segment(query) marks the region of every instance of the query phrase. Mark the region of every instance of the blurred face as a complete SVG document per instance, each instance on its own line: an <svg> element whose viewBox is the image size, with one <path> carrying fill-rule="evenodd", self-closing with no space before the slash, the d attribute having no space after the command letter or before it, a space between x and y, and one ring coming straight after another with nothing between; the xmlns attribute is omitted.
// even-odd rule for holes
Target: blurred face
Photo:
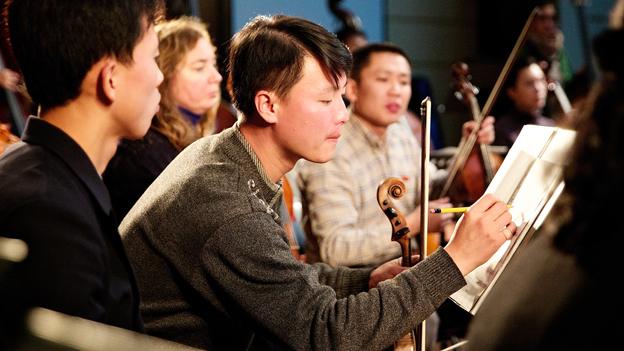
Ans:
<svg viewBox="0 0 624 351"><path fill-rule="evenodd" d="M383 135L388 126L398 121L406 112L411 95L411 70L408 60L401 55L389 52L378 52L371 55L368 65L361 70L358 83L354 79L349 79L348 96L352 103L353 111L365 121L378 135Z"/></svg>
<svg viewBox="0 0 624 351"><path fill-rule="evenodd" d="M555 36L557 29L557 24L556 22L557 18L556 9L554 4L546 4L540 8L538 13L532 25L531 30L534 34L544 38L549 38Z"/></svg>
<svg viewBox="0 0 624 351"><path fill-rule="evenodd" d="M525 68L519 72L515 85L508 89L507 93L519 111L534 114L539 113L544 106L547 94L547 83L543 71L538 65L534 63Z"/></svg>
<svg viewBox="0 0 624 351"><path fill-rule="evenodd" d="M327 78L316 60L306 55L302 73L302 77L291 89L284 98L279 99L276 105L278 120L273 126L275 134L284 151L284 156L294 163L301 158L316 162L328 162L333 155L342 127L349 117L341 95L346 84L346 74L340 78L338 88Z"/></svg>
<svg viewBox="0 0 624 351"><path fill-rule="evenodd" d="M179 64L173 76L170 89L173 97L178 105L196 114L203 114L218 103L220 96L220 84L222 77L219 73L216 67L216 62L215 49L206 38L201 37L198 41L194 48L186 53L183 59Z"/></svg>
<svg viewBox="0 0 624 351"><path fill-rule="evenodd" d="M133 62L118 65L119 98L115 102L116 106L115 119L120 136L131 139L143 138L149 127L152 119L159 107L160 95L158 87L163 80L163 75L155 61L158 54L158 38L151 24L133 50Z"/></svg>

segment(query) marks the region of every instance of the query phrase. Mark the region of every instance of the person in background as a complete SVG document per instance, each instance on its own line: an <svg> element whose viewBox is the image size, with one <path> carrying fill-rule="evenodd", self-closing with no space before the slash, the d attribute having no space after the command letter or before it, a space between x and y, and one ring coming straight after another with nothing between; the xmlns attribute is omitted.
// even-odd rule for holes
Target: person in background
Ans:
<svg viewBox="0 0 624 351"><path fill-rule="evenodd" d="M624 131L624 33L621 27L608 30L594 40L594 51L603 73L602 78L594 87L583 110L579 114L576 142L571 154L572 159L565 175L565 190L541 231L523 252L519 252L493 288L470 327L468 350L603 350L617 348L622 327L621 313L624 309L623 300L617 296L621 271L621 249L624 244L624 231L613 221L621 216L620 202L624 195L621 184L624 179L624 142L621 136ZM624 2L619 0L617 7L621 10Z"/></svg>
<svg viewBox="0 0 624 351"><path fill-rule="evenodd" d="M555 81L563 85L571 79L573 75L571 65L564 49L564 39L563 34L558 25L558 15L555 1L551 0L539 0L537 3L538 12L527 34L527 42L523 48L520 56L527 58L532 57L545 72L546 76L549 81Z"/></svg>
<svg viewBox="0 0 624 351"><path fill-rule="evenodd" d="M143 324L139 312L139 297L133 272L121 241L108 192L100 177L122 138L139 139L147 132L160 98L158 86L164 78L156 63L159 42L153 27L163 10L160 1L141 0L84 1L74 2L51 0L18 0L8 4L8 26L13 50L29 94L41 108L40 118L29 117L21 142L10 147L0 158L0 234L24 241L29 248L26 259L7 268L3 273L0 291L0 349L15 349L11 342L20 335L21 317L28 309L37 306L123 328L142 332Z"/></svg>
<svg viewBox="0 0 624 351"><path fill-rule="evenodd" d="M149 333L200 348L238 350L295 349L340 350L381 349L387 347L430 315L445 298L465 284L463 276L489 258L516 229L506 205L488 194L474 205L459 225L453 240L421 263L411 268L401 267L396 259L373 269L356 269L298 262L292 255L278 215L282 194L280 179L302 158L316 162L326 162L332 157L343 126L349 116L342 99L351 63L351 54L335 36L320 26L304 19L286 16L259 17L250 21L232 40L230 47L228 84L233 100L244 117L235 125L219 134L201 139L182 151L138 201L121 224L120 230L137 274L142 300L142 312Z"/></svg>
<svg viewBox="0 0 624 351"><path fill-rule="evenodd" d="M405 215L412 233L417 233L420 228L418 192L420 173L420 146L405 120L405 116L411 95L411 64L405 52L395 45L388 43L377 43L368 45L354 52L354 65L347 84L346 95L352 103L350 107L350 117L343 128L333 159L323 164L301 161L297 173L298 185L301 190L306 215L307 257L310 262L324 262L333 266L370 267L400 256L400 246L391 240L390 223L379 207L376 198L378 184L389 177L401 177L406 184L408 193L395 204ZM479 141L489 143L494 139L493 120L490 116L485 120L479 133ZM429 217L430 231L438 231L452 216L435 214ZM432 166L432 185L441 185L447 173ZM430 202L431 207L450 206L448 197ZM464 130L467 134L476 125L472 121L466 123Z"/></svg>
<svg viewBox="0 0 624 351"><path fill-rule="evenodd" d="M181 18L164 22L156 26L159 42L159 51L158 64L164 75L164 80L159 89L161 94L160 108L154 119L148 132L142 140L123 140L119 146L117 152L104 173L104 180L109 189L117 216L122 219L138 199L154 180L177 155L181 150L200 137L212 133L215 115L220 99L220 83L222 79L216 67L215 49L205 26L200 20L190 17Z"/></svg>
<svg viewBox="0 0 624 351"><path fill-rule="evenodd" d="M537 63L531 58L518 58L511 70L503 87L507 101L500 103L507 106L507 110L502 116L498 117L495 126L495 132L496 138L493 144L511 147L517 138L523 126L527 124L533 124L547 126L555 126L554 120L542 116L542 112L546 102L547 90L547 82L543 71Z"/></svg>
<svg viewBox="0 0 624 351"><path fill-rule="evenodd" d="M528 31L526 43L521 49L519 57L526 59L533 59L543 69L550 93L547 92L545 105L542 112L561 126L569 125L575 113L563 111L565 104L558 95L566 95L573 109L580 106L589 89L590 79L591 63L587 63L581 70L574 72L564 46L564 35L559 26L559 17L556 0L539 0L535 1L538 12Z"/></svg>
<svg viewBox="0 0 624 351"><path fill-rule="evenodd" d="M408 193L394 204L405 214L411 233L418 233L420 229L419 185L420 177L420 143L408 125L408 104L412 95L412 76L410 60L402 49L390 43L378 43L367 45L353 52L354 66L347 84L346 95L352 103L350 107L350 118L343 128L333 159L323 164L301 161L297 173L304 206L304 222L307 238L307 259L311 262L323 262L334 266L373 267L400 255L400 246L391 240L391 226L386 216L380 209L376 198L378 184L390 176L404 179ZM446 240L450 239L454 226L451 215L431 214L429 218L429 232L448 232ZM434 349L440 322L437 314L433 314L427 321L428 350ZM490 144L494 138L493 120L490 116L483 124L479 140ZM446 178L447 173L432 166L432 184L439 186ZM429 202L430 207L451 207L448 197ZM476 124L470 121L464 128L467 134Z"/></svg>

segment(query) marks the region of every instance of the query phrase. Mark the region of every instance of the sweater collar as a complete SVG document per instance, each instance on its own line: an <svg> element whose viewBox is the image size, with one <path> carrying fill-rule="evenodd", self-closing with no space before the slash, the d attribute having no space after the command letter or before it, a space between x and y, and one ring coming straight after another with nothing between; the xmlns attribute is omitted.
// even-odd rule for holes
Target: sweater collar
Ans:
<svg viewBox="0 0 624 351"><path fill-rule="evenodd" d="M273 208L277 202L281 199L282 191L282 181L275 183L271 180L252 147L240 131L239 123L237 122L232 128L234 134L241 144L246 152L252 160L254 171L259 175L261 183L267 188L271 194L267 199L270 198L268 205ZM251 190L258 187L255 180L250 179L248 184Z"/></svg>

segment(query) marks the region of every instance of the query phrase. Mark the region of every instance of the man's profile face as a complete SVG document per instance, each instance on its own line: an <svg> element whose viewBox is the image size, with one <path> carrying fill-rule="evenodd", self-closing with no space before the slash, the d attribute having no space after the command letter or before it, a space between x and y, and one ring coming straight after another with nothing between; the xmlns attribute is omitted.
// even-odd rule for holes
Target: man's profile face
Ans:
<svg viewBox="0 0 624 351"><path fill-rule="evenodd" d="M122 136L129 139L135 139L143 137L149 128L152 119L159 107L160 95L158 87L163 80L163 75L155 61L158 54L158 39L153 26L149 26L133 50L133 61L125 64L119 63L117 67L119 76L118 97L115 102L116 106L115 120Z"/></svg>
<svg viewBox="0 0 624 351"><path fill-rule="evenodd" d="M278 121L273 127L287 158L294 162L300 158L315 162L328 162L333 155L342 127L349 117L341 95L346 84L346 75L340 76L338 88L327 78L316 59L306 55L302 72L302 77L283 98L280 98L277 104Z"/></svg>
<svg viewBox="0 0 624 351"><path fill-rule="evenodd" d="M399 54L391 52L378 52L371 54L368 64L360 71L359 81L350 80L348 84L355 84L348 90L354 94L348 98L352 101L354 112L374 127L384 128L398 121L401 116L405 115L411 95L411 68L406 58Z"/></svg>

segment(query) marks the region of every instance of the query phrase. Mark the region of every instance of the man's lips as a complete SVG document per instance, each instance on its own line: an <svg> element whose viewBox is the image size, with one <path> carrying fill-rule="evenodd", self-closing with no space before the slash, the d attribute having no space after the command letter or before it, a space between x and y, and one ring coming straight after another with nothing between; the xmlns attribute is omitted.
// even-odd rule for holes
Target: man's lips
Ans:
<svg viewBox="0 0 624 351"><path fill-rule="evenodd" d="M392 113L396 113L400 111L401 107L401 105L397 103L389 103L385 105L385 107L388 111Z"/></svg>

